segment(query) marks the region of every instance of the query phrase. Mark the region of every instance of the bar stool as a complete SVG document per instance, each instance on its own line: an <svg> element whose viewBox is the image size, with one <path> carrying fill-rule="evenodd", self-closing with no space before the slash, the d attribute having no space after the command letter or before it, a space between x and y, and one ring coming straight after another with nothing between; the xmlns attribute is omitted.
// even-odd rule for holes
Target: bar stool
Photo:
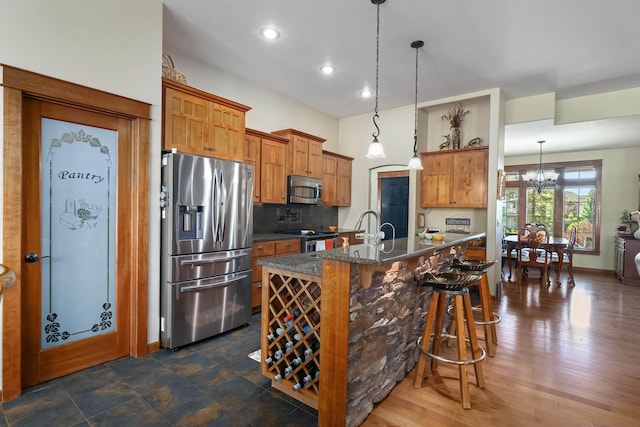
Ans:
<svg viewBox="0 0 640 427"><path fill-rule="evenodd" d="M493 311L488 279L487 270L494 265L497 261L474 260L466 260L462 261L455 259L451 268L462 270L461 271L480 275L480 279L478 283L480 302L480 306L474 306L473 309L481 313L481 320L476 320L474 324L483 326L487 352L489 356L494 356L498 341L496 328L496 324L501 321L501 316Z"/></svg>
<svg viewBox="0 0 640 427"><path fill-rule="evenodd" d="M469 383L467 374L469 364L474 366L477 387L484 388L484 379L482 363L486 356L486 352L478 343L474 321L465 322L465 318L473 320L473 312L468 287L480 279L479 275L451 273L441 273L436 275L426 272L420 281L423 286L433 286L433 292L429 304L425 327L422 337L416 341L421 352L418 359L414 387L421 389L428 356L431 360L431 372L437 371L437 361L458 365L462 408L470 409ZM466 325L466 327L457 327L455 335L442 332L443 322L449 296L453 298L453 319L459 325ZM446 358L440 355L441 339L457 339L457 359ZM467 344L471 346L471 359L467 353ZM465 328L468 333L468 340L465 334Z"/></svg>

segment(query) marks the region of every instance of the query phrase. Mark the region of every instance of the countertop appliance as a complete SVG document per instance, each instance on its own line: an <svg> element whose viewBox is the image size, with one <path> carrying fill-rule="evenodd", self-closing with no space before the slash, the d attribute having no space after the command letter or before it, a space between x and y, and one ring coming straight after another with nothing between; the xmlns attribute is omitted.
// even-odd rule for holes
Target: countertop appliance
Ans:
<svg viewBox="0 0 640 427"><path fill-rule="evenodd" d="M162 156L161 227L161 342L164 347L173 349L229 330L249 322L251 317L251 269L253 218L252 202L253 184L253 167L239 163L178 153L170 153Z"/></svg>
<svg viewBox="0 0 640 427"><path fill-rule="evenodd" d="M303 232L302 230L292 230L288 231L283 231L279 233L300 236L301 242L300 248L302 253L308 252L312 252L330 249L337 247L338 233L335 232L325 231L318 232L314 231Z"/></svg>
<svg viewBox="0 0 640 427"><path fill-rule="evenodd" d="M289 175L287 183L287 202L291 204L306 204L321 205L322 201L322 180L320 179L310 177L293 175Z"/></svg>

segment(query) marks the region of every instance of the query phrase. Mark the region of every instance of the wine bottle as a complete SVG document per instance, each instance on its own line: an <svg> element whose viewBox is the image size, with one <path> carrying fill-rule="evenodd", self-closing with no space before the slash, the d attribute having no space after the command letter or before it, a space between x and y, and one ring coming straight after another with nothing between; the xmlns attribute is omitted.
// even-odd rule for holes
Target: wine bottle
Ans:
<svg viewBox="0 0 640 427"><path fill-rule="evenodd" d="M271 364L273 362L273 358L272 357L268 357L265 359L265 363L267 364Z"/></svg>
<svg viewBox="0 0 640 427"><path fill-rule="evenodd" d="M292 360L292 364L297 365L301 364L302 363L302 359L299 357L297 357Z"/></svg>
<svg viewBox="0 0 640 427"><path fill-rule="evenodd" d="M280 380L281 378L282 380L282 375L279 373L275 375L273 379L276 381Z"/></svg>
<svg viewBox="0 0 640 427"><path fill-rule="evenodd" d="M283 351L280 349L278 349L274 354L274 358L277 360L279 360L283 355Z"/></svg>
<svg viewBox="0 0 640 427"><path fill-rule="evenodd" d="M269 333L267 336L267 339L270 341L274 339L275 337L273 333Z"/></svg>
<svg viewBox="0 0 640 427"><path fill-rule="evenodd" d="M284 371L284 376L285 378L289 376L293 372L293 368L289 365L287 365Z"/></svg>
<svg viewBox="0 0 640 427"><path fill-rule="evenodd" d="M283 322L286 324L288 322L292 321L294 319L294 315L292 314L290 314L288 315L283 318Z"/></svg>
<svg viewBox="0 0 640 427"><path fill-rule="evenodd" d="M293 316L296 318L300 316L301 314L301 310L297 308L293 310Z"/></svg>

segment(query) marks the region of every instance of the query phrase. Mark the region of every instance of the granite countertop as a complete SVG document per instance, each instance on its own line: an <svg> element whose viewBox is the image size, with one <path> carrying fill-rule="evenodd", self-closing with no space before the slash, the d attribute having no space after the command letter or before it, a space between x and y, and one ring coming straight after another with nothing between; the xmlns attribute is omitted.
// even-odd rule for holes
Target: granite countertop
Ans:
<svg viewBox="0 0 640 427"><path fill-rule="evenodd" d="M260 234L253 234L253 242L256 243L268 241L273 241L295 239L299 239L305 236L291 234L279 233L264 233ZM337 234L343 233L358 232L354 229L338 228L336 232ZM324 232L329 230L320 230Z"/></svg>
<svg viewBox="0 0 640 427"><path fill-rule="evenodd" d="M299 254L265 259L257 262L262 265L317 276L322 276L322 259L332 259L342 261L346 261L357 264L381 265L415 257L435 250L485 236L485 232L473 233L467 235L451 234L446 235L444 240L439 242L416 238L410 239L406 238L384 241L382 246L377 247L363 244L317 252Z"/></svg>
<svg viewBox="0 0 640 427"><path fill-rule="evenodd" d="M320 252L312 252L308 253L305 253L269 258L258 260L258 264L269 267L277 268L289 271L301 273L319 277L322 277L322 260L316 255Z"/></svg>

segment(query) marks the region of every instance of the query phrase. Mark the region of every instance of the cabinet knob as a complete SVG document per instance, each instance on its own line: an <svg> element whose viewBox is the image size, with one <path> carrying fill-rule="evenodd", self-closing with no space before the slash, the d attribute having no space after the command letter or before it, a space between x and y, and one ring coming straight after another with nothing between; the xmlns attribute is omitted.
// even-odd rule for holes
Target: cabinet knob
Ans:
<svg viewBox="0 0 640 427"><path fill-rule="evenodd" d="M260 250L264 250L264 246L258 246L257 249Z"/></svg>

